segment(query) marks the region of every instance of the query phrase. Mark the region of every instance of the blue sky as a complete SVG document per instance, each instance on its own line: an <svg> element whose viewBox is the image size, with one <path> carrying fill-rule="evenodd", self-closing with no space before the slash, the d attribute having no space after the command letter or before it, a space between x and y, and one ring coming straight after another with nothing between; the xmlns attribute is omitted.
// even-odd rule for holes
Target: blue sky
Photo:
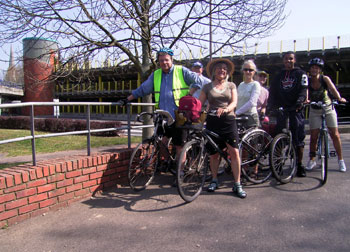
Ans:
<svg viewBox="0 0 350 252"><path fill-rule="evenodd" d="M350 16L350 0L289 0L286 7L286 14L289 14L283 27L271 36L262 40L263 41L277 42L283 40L296 40L301 39L305 40L308 38L334 37L340 36L349 40L350 40L350 31L349 27L350 21L349 14ZM19 52L22 48L22 43L17 43L19 44L13 45L13 49ZM4 70L8 68L8 63L0 62L0 70ZM8 60L8 55L3 53L0 49L0 58L3 59ZM348 43L350 47L350 41Z"/></svg>

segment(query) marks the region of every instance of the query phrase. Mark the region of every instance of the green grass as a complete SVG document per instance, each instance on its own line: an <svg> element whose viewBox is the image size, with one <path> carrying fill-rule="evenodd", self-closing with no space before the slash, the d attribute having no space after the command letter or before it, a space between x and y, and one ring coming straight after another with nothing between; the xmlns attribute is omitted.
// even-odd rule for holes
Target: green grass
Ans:
<svg viewBox="0 0 350 252"><path fill-rule="evenodd" d="M69 136L64 136L45 138L36 139L35 141L36 153L51 153L61 151L87 149L87 139L86 135L71 135ZM0 153L6 156L11 157L27 155L31 155L31 140L26 140L13 143L5 144L0 144ZM127 144L127 137L105 137L91 136L91 148L106 146L112 146L122 144ZM22 137L31 135L29 130L16 130L0 129L0 140L4 140L14 138ZM141 137L132 137L131 143L136 143L141 142ZM40 135L47 134L47 132L35 132L36 135Z"/></svg>

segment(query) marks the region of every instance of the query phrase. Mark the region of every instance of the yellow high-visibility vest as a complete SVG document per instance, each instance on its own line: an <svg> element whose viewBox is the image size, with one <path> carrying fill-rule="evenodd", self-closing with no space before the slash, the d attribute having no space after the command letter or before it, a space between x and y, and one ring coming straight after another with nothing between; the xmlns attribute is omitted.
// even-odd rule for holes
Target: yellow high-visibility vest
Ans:
<svg viewBox="0 0 350 252"><path fill-rule="evenodd" d="M189 87L185 82L183 75L182 66L176 65L174 65L173 75L172 92L173 90L174 101L177 106L179 106L179 99L184 96L188 94L189 88ZM157 69L154 73L154 88L155 102L157 107L158 107L160 95L160 90L162 74L162 69Z"/></svg>

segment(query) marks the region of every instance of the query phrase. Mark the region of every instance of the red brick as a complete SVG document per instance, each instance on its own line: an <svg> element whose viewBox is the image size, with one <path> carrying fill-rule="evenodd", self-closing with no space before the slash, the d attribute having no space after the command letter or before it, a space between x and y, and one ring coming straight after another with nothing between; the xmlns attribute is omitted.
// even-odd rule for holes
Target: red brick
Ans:
<svg viewBox="0 0 350 252"><path fill-rule="evenodd" d="M8 174L13 176L15 184L18 185L22 183L22 178L20 170L19 172L18 172L13 169L9 168L5 168L7 169L3 169L2 172L4 172Z"/></svg>
<svg viewBox="0 0 350 252"><path fill-rule="evenodd" d="M107 162L107 157L108 156L104 155L102 157L102 164L106 164Z"/></svg>
<svg viewBox="0 0 350 252"><path fill-rule="evenodd" d="M50 208L49 210L49 207L45 208L39 209L30 213L30 216L33 217L39 216L44 214L48 212L49 212Z"/></svg>
<svg viewBox="0 0 350 252"><path fill-rule="evenodd" d="M103 189L103 186L101 185L95 185L97 186L93 186L89 188L91 193L94 194Z"/></svg>
<svg viewBox="0 0 350 252"><path fill-rule="evenodd" d="M56 174L51 176L47 178L48 183L53 183L55 182L64 180L65 177L63 173L58 173L60 174Z"/></svg>
<svg viewBox="0 0 350 252"><path fill-rule="evenodd" d="M43 171L43 176L47 177L48 175L49 177L49 167L46 165L45 165L41 166L41 167Z"/></svg>
<svg viewBox="0 0 350 252"><path fill-rule="evenodd" d="M36 175L35 168L31 167L24 167L20 166L19 169L23 171L27 171L29 174L29 178L30 180L34 180L36 179ZM23 177L23 174L22 175Z"/></svg>
<svg viewBox="0 0 350 252"><path fill-rule="evenodd" d="M80 190L75 192L74 195L77 197L82 196L86 196L91 195L90 191L87 187L87 189Z"/></svg>
<svg viewBox="0 0 350 252"><path fill-rule="evenodd" d="M81 170L77 170L75 171L67 172L66 174L66 178L71 178L75 177L80 176L82 175L82 171Z"/></svg>
<svg viewBox="0 0 350 252"><path fill-rule="evenodd" d="M72 171L73 169L72 161L68 161L66 162L67 170L68 171Z"/></svg>
<svg viewBox="0 0 350 252"><path fill-rule="evenodd" d="M41 186L42 185L47 184L47 182L46 178L41 178L43 179L40 179L28 182L27 185L28 188Z"/></svg>
<svg viewBox="0 0 350 252"><path fill-rule="evenodd" d="M80 183L81 184L77 184L67 187L66 190L67 193L74 191L76 191L82 189L82 184Z"/></svg>
<svg viewBox="0 0 350 252"><path fill-rule="evenodd" d="M93 186L97 184L97 181L95 180L90 180L92 181L83 182L83 188L89 187Z"/></svg>
<svg viewBox="0 0 350 252"><path fill-rule="evenodd" d="M105 176L101 178L101 183L104 183L110 181L110 177L109 176Z"/></svg>
<svg viewBox="0 0 350 252"><path fill-rule="evenodd" d="M37 192L37 188L33 187L35 188L30 188L20 191L16 192L16 196L18 199L21 198L31 196L36 194Z"/></svg>
<svg viewBox="0 0 350 252"><path fill-rule="evenodd" d="M26 185L25 184L21 184L21 185L16 186L5 189L4 188L4 193L7 193L14 192L22 190L26 188Z"/></svg>
<svg viewBox="0 0 350 252"><path fill-rule="evenodd" d="M0 212L3 212L5 209L5 204L0 204Z"/></svg>
<svg viewBox="0 0 350 252"><path fill-rule="evenodd" d="M79 176L81 177L74 178L74 184L75 184L87 181L89 180L89 175L85 175L83 176Z"/></svg>
<svg viewBox="0 0 350 252"><path fill-rule="evenodd" d="M42 208L53 205L57 203L57 198L53 198L46 200L39 203L40 208Z"/></svg>
<svg viewBox="0 0 350 252"><path fill-rule="evenodd" d="M5 204L5 209L8 210L20 207L21 206L27 205L28 203L28 202L27 198L23 198L23 199L16 200Z"/></svg>
<svg viewBox="0 0 350 252"><path fill-rule="evenodd" d="M117 173L117 170L115 169L109 169L104 172L104 176L111 175Z"/></svg>
<svg viewBox="0 0 350 252"><path fill-rule="evenodd" d="M10 219L9 218L19 215L18 214L18 210L16 209L12 209L14 210L7 211L0 213L0 220Z"/></svg>
<svg viewBox="0 0 350 252"><path fill-rule="evenodd" d="M26 213L31 212L39 208L39 204L37 203L33 203L35 204L29 204L31 205L24 206L20 208L19 209L19 214L22 214Z"/></svg>
<svg viewBox="0 0 350 252"><path fill-rule="evenodd" d="M93 158L92 157L88 157L87 161L88 159L88 167L92 167L93 165Z"/></svg>
<svg viewBox="0 0 350 252"><path fill-rule="evenodd" d="M9 187L14 186L14 180L13 176L5 173L2 173L0 170L0 176L5 178L6 183L6 187Z"/></svg>
<svg viewBox="0 0 350 252"><path fill-rule="evenodd" d="M58 173L62 172L62 170L61 163L59 163L55 165L55 172Z"/></svg>
<svg viewBox="0 0 350 252"><path fill-rule="evenodd" d="M98 161L96 156L94 156L93 159L93 165L96 166L98 165Z"/></svg>
<svg viewBox="0 0 350 252"><path fill-rule="evenodd" d="M90 174L90 181L92 179L101 178L103 176L103 172L95 172L97 173Z"/></svg>
<svg viewBox="0 0 350 252"><path fill-rule="evenodd" d="M21 215L8 219L8 225L10 226L18 223L30 218L30 215L28 214L24 214L22 215Z"/></svg>
<svg viewBox="0 0 350 252"><path fill-rule="evenodd" d="M55 164L51 164L49 165L49 169L50 175L51 175L55 174L55 169L56 165Z"/></svg>
<svg viewBox="0 0 350 252"><path fill-rule="evenodd" d="M68 193L58 197L59 202L68 201L70 199L74 198L74 192L70 193Z"/></svg>
<svg viewBox="0 0 350 252"><path fill-rule="evenodd" d="M47 193L44 193L40 194L32 196L29 197L29 204L40 201L45 200L49 197L48 196Z"/></svg>
<svg viewBox="0 0 350 252"><path fill-rule="evenodd" d="M101 165L97 166L97 171L103 171L107 170L108 166L107 164L103 164L105 165Z"/></svg>
<svg viewBox="0 0 350 252"><path fill-rule="evenodd" d="M55 189L56 188L55 184L46 184L48 185L44 185L37 188L39 194L40 193L50 191Z"/></svg>
<svg viewBox="0 0 350 252"><path fill-rule="evenodd" d="M21 173L22 177L22 181L25 183L29 181L29 172L27 171L22 171Z"/></svg>
<svg viewBox="0 0 350 252"><path fill-rule="evenodd" d="M79 168L78 163L78 162L79 161L75 160L73 161L72 162L72 166L73 170L77 170Z"/></svg>
<svg viewBox="0 0 350 252"><path fill-rule="evenodd" d="M6 181L4 177L0 177L0 187L1 189L6 188Z"/></svg>
<svg viewBox="0 0 350 252"><path fill-rule="evenodd" d="M103 187L106 188L116 187L116 185L115 181L111 181L109 182L103 183Z"/></svg>
<svg viewBox="0 0 350 252"><path fill-rule="evenodd" d="M65 187L73 184L73 179L65 179L65 180L58 182L57 183L57 188Z"/></svg>
<svg viewBox="0 0 350 252"><path fill-rule="evenodd" d="M49 198L56 197L60 195L62 195L66 193L66 189L65 188L61 188L59 189L58 189L48 192L48 196Z"/></svg>
<svg viewBox="0 0 350 252"><path fill-rule="evenodd" d="M67 170L67 164L68 163L65 162L61 163L61 170L62 172L66 172Z"/></svg>
<svg viewBox="0 0 350 252"><path fill-rule="evenodd" d="M9 193L11 194L5 194L0 196L0 203L2 203L14 200L15 198L15 194L13 193Z"/></svg>
<svg viewBox="0 0 350 252"><path fill-rule="evenodd" d="M88 168L81 170L83 171L83 175L92 173L96 172L97 168L96 170L96 167L90 167L92 168Z"/></svg>
<svg viewBox="0 0 350 252"><path fill-rule="evenodd" d="M101 165L102 163L102 158L103 157L99 156L97 158L98 165Z"/></svg>
<svg viewBox="0 0 350 252"><path fill-rule="evenodd" d="M77 162L77 169L82 169L83 167L83 159L78 159Z"/></svg>
<svg viewBox="0 0 350 252"><path fill-rule="evenodd" d="M89 167L88 166L88 160L86 158L82 160L83 162L83 168Z"/></svg>
<svg viewBox="0 0 350 252"><path fill-rule="evenodd" d="M41 178L45 175L43 175L43 171L42 167L35 167L36 171L36 174L37 178Z"/></svg>

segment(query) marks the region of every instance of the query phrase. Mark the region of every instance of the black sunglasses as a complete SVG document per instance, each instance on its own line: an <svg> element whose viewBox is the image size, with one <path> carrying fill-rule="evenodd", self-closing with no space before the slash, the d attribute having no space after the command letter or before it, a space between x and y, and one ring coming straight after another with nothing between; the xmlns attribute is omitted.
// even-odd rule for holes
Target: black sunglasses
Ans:
<svg viewBox="0 0 350 252"><path fill-rule="evenodd" d="M256 71L253 69L244 68L243 71L250 72Z"/></svg>

